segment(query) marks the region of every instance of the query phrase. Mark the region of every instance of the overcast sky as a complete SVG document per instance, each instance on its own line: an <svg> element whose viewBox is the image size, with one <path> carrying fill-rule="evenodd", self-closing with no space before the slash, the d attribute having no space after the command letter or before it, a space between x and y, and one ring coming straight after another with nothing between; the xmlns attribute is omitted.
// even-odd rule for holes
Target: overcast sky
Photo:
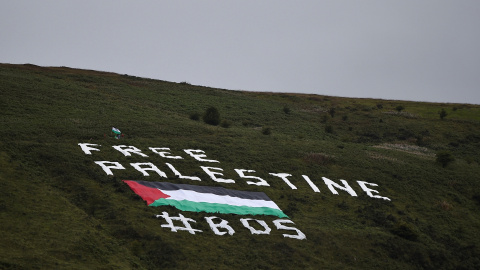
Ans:
<svg viewBox="0 0 480 270"><path fill-rule="evenodd" d="M208 1L105 1L91 0L71 1L1 0L0 5L0 62L19 64L28 63L44 66L59 66L106 71L177 82L185 81L193 84L233 90L309 93L324 95L423 101L480 104L480 0L364 0L290 1L276 0Z"/></svg>

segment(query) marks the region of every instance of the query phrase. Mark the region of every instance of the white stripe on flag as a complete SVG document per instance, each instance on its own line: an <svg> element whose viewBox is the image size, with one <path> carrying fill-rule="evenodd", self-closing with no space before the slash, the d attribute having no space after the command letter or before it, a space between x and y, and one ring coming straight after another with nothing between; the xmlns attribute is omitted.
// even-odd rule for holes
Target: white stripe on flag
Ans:
<svg viewBox="0 0 480 270"><path fill-rule="evenodd" d="M208 193L201 193L189 190L160 190L164 193L172 197L167 198L165 200L186 200L194 202L201 202L212 203L227 204L237 206L260 207L266 207L280 210L280 208L272 201L245 199L236 197L232 197L227 195L219 195Z"/></svg>

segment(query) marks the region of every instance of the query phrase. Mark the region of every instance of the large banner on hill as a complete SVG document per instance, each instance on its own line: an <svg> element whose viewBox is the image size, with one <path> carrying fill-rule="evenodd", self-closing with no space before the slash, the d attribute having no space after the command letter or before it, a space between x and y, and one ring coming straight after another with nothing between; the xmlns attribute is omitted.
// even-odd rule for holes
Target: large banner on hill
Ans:
<svg viewBox="0 0 480 270"><path fill-rule="evenodd" d="M270 215L282 218L289 218L264 192L243 191L219 187L163 182L124 180L126 184L150 206L172 206L182 211L187 211L224 214L251 215ZM197 222L180 214L176 217L172 217L165 211L156 218L162 218L168 223L161 225L175 232L185 230L193 234L202 231L192 228L190 222ZM128 164L142 176L148 177L153 173L162 178L168 178L167 173L151 162L137 162ZM358 194L346 180L340 179L339 183L325 177L321 177L322 181L332 194L339 195L338 189L356 198ZM268 181L255 175L256 171L249 169L234 169L237 175L248 184L264 188L270 187ZM204 218L216 235L234 234L234 229L228 225L228 221L215 216L209 216ZM208 166L199 166L208 178L217 183L230 185L235 183L239 180L231 179L224 179L223 168ZM250 218L240 218L241 223L254 234L269 234L271 230L266 221ZM284 224L295 224L289 219L277 219L272 222L278 230L294 231L296 234L283 234L284 237L302 240L307 238L299 229ZM390 201L389 197L379 196L378 184L356 180L356 184L370 198ZM127 169L119 161L93 161L108 175L114 175L114 171ZM182 149L188 156L202 163L220 163L219 161L208 158L204 150L196 149ZM114 145L113 148L125 156L130 156L134 155L145 158L150 157L140 149L134 146L120 145ZM183 155L172 155L170 148L164 147L148 147L152 153L168 160L177 160L184 159ZM173 164L165 162L165 165L177 178L194 182L203 180L200 176L185 176L177 170ZM289 179L292 175L285 172L269 172L270 177L280 178L292 191L298 188ZM101 145L88 143L77 143L86 155L92 155L97 151L101 151ZM320 188L306 175L300 175L314 193L321 193ZM173 222L181 222L182 226L176 226ZM256 222L257 226L252 226L250 222ZM259 225L264 229L258 229ZM221 220L215 223L214 220Z"/></svg>

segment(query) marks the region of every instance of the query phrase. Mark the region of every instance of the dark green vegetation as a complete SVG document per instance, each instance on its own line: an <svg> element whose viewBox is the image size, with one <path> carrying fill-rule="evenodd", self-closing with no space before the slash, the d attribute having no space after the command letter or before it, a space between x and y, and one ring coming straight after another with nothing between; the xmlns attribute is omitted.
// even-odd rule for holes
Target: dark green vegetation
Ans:
<svg viewBox="0 0 480 270"><path fill-rule="evenodd" d="M214 107L209 107L206 111L203 117L204 122L208 124L213 125L215 126L220 124L220 114L218 110Z"/></svg>
<svg viewBox="0 0 480 270"><path fill-rule="evenodd" d="M260 93L233 91L146 79L131 76L66 68L43 68L31 65L0 65L0 233L0 269L161 269L166 268L233 269L480 269L480 106L461 104L443 104L346 98L312 95ZM286 238L273 225L274 216L254 216L265 221L272 229L271 235L252 235L239 221L243 216L217 214L235 229L235 235L216 236L203 218L214 214L182 212L170 207L150 208L123 183L121 179L176 182L264 192L283 210L307 237L304 241ZM225 178L236 179L236 184L215 183L200 169L202 163L188 157L181 149L200 149L221 163L205 165L223 168ZM185 231L173 232L160 226L166 222L153 216L163 211L175 216L182 214L197 221L193 227L204 231L193 235ZM169 180L154 174L146 178L128 164L132 162L151 162L167 173ZM322 182L322 175L338 183L344 178L359 195L355 198L340 189L335 196ZM233 169L249 169L270 183L270 187L249 186ZM212 126L204 123L198 114L214 106L227 125ZM356 180L378 184L379 195L389 197L391 201L369 198L357 185ZM121 144L135 146L150 156L146 159L139 156L126 157L110 146ZM127 169L116 170L114 176L107 176L94 161L119 161ZM148 147L169 147L173 155L182 155L184 160L167 160L148 151ZM201 183L176 178L164 163L170 161L182 174L202 177ZM85 156L77 143L101 144L101 151ZM449 152L455 160L444 167L436 161L436 152ZM268 174L281 172L293 174L288 179L299 188L293 191L279 178ZM112 125L126 134L118 141L109 136ZM313 192L301 175L307 175L320 189L320 193ZM438 113L443 108L449 115L441 120Z"/></svg>

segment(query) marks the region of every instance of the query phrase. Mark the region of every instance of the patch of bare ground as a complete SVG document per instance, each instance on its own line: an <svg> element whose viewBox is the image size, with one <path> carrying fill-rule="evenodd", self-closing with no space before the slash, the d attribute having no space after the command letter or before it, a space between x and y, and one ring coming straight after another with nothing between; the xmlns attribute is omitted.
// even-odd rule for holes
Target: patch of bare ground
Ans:
<svg viewBox="0 0 480 270"><path fill-rule="evenodd" d="M419 116L415 114L404 111L399 112L397 111L388 111L386 112L382 112L385 114L398 116L402 116L403 117L412 119L419 118Z"/></svg>
<svg viewBox="0 0 480 270"><path fill-rule="evenodd" d="M301 111L305 112L322 113L326 113L328 112L328 108L323 107L319 106L306 106L302 108L301 107Z"/></svg>
<svg viewBox="0 0 480 270"><path fill-rule="evenodd" d="M367 151L366 153L368 157L373 158L371 159L383 160L387 160L389 161L403 164L404 162L399 160L396 158L383 155L380 154L375 152Z"/></svg>
<svg viewBox="0 0 480 270"><path fill-rule="evenodd" d="M415 145L413 145L402 143L385 143L383 144L374 146L372 147L383 149L395 150L405 152L423 157L428 158L432 158L436 155L432 151L427 148Z"/></svg>
<svg viewBox="0 0 480 270"><path fill-rule="evenodd" d="M335 162L335 157L331 155L329 155L322 153L307 153L304 157L303 159L308 163L311 163L321 165L327 165L331 164Z"/></svg>

